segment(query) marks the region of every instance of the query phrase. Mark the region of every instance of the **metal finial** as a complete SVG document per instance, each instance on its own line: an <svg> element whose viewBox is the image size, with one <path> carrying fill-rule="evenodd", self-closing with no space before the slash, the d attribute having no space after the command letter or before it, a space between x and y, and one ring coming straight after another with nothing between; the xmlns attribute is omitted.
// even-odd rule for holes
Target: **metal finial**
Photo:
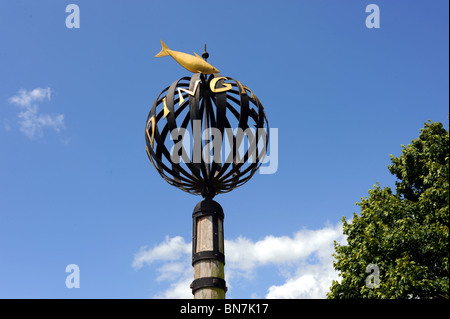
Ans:
<svg viewBox="0 0 450 319"><path fill-rule="evenodd" d="M202 57L206 62L207 60L207 59L209 56L208 52L206 52L206 44L204 44L204 52L202 53Z"/></svg>

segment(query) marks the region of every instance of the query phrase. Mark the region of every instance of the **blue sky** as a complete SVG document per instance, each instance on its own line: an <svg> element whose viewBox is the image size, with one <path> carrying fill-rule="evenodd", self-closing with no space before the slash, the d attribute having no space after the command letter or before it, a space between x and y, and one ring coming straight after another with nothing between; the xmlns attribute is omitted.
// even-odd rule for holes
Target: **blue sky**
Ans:
<svg viewBox="0 0 450 319"><path fill-rule="evenodd" d="M144 132L146 117L154 100L163 89L179 78L191 75L170 58L152 58L161 49L160 38L173 50L201 53L206 42L210 57L207 61L219 69L222 75L233 77L249 87L263 103L271 128L278 128L278 171L271 175L256 174L245 186L215 198L225 210L228 298L322 297L336 275L331 268L332 240L342 241L340 219L360 210L355 205L376 182L392 187L395 181L387 169L390 154L399 155L402 147L419 135L419 130L427 120L443 122L448 129L449 82L448 1L243 1L0 1L0 298L128 298L189 297L188 283L192 280L193 270L189 262L192 210L201 198L182 192L163 181L148 160L145 150ZM365 8L371 2L380 7L380 29L367 29ZM80 29L67 29L65 8L72 2L80 7ZM80 271L80 288L68 289L65 284L67 264L78 264Z"/></svg>

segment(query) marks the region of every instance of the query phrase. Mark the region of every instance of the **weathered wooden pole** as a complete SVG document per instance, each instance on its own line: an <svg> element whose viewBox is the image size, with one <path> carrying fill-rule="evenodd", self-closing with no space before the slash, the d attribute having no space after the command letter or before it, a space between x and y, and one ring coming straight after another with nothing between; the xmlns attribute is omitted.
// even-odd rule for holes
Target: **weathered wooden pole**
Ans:
<svg viewBox="0 0 450 319"><path fill-rule="evenodd" d="M192 252L192 264L194 268L194 280L191 285L192 292L195 299L225 299L225 294L227 290L226 285L224 271L225 260L224 251L224 240L223 225L224 215L222 207L215 201L209 198L207 198L197 204L193 213L193 229Z"/></svg>

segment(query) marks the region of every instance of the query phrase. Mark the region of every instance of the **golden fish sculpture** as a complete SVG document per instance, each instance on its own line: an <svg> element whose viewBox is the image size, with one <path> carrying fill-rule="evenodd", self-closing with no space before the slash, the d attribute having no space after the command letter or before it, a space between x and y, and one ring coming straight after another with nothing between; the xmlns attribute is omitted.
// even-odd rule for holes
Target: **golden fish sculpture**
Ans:
<svg viewBox="0 0 450 319"><path fill-rule="evenodd" d="M185 53L177 51L171 50L167 47L165 43L161 40L162 49L155 57L171 56L173 59L190 72L208 74L219 73L219 70L202 59L199 55L194 52L195 56Z"/></svg>

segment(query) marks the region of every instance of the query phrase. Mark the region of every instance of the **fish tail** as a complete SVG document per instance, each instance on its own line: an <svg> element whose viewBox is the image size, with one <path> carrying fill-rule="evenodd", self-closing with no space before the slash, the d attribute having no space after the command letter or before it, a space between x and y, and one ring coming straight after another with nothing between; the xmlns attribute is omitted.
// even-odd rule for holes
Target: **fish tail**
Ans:
<svg viewBox="0 0 450 319"><path fill-rule="evenodd" d="M155 56L155 57L159 57L168 56L169 54L169 49L166 45L161 39L160 42L161 40L162 50L156 55Z"/></svg>

